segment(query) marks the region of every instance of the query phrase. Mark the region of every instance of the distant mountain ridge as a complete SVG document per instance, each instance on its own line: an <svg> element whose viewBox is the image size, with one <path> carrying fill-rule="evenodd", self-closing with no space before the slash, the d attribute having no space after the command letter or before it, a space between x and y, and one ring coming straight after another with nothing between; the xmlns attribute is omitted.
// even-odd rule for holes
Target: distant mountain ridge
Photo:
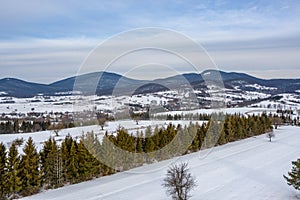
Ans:
<svg viewBox="0 0 300 200"><path fill-rule="evenodd" d="M209 74L211 76L216 75L222 78L225 88L230 89L236 89L248 91L262 91L266 93L275 94L283 93L287 92L291 93L300 91L300 79L269 79L269 80L257 78L244 73L228 72L212 70L206 70L200 74L192 73L184 74L150 81L146 80L137 80L125 77L116 73L106 72L95 72L67 78L50 84L42 84L24 81L19 79L9 78L0 79L0 96L25 97L30 97L38 95L58 95L70 93L74 90L83 94L89 95L90 94L104 95L113 94L131 94L133 90L135 94L140 93L148 93L161 91L170 88L175 88L183 84L190 84L194 89L203 90L207 89L203 77ZM94 85L96 81L98 84ZM98 86L94 88L91 86ZM74 83L76 86L74 89Z"/></svg>

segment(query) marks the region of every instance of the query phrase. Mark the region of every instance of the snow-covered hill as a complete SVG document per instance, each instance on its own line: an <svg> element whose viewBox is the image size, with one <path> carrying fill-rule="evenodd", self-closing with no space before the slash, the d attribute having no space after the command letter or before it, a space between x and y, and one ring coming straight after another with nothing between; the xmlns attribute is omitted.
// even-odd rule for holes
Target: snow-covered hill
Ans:
<svg viewBox="0 0 300 200"><path fill-rule="evenodd" d="M103 110L112 112L123 111L131 107L140 108L150 107L151 114L164 111L174 111L182 112L182 110L186 110L183 103L179 99L179 95L174 91L166 91L141 95L123 96L116 97L112 96L98 96L94 95L90 96L38 96L30 98L24 98L6 97L0 98L0 114L1 114L10 118L23 117L27 115L27 113L34 112L42 113L45 116L50 115L52 113L71 113L75 111L92 111L96 108L97 111ZM220 100L225 101L228 107L248 107L245 109L251 109L250 107L261 109L282 110L292 110L296 112L300 110L300 94L289 94L291 93L280 94L270 97L266 94L253 92L245 94L241 93L233 93L229 90L225 90L225 96ZM212 97L204 97L198 96L198 101L210 101ZM201 106L198 105L194 106L194 110L201 108ZM201 91L193 91L197 94L201 94ZM238 106L239 102L243 106ZM80 100L84 103L79 104ZM208 110L207 108L201 110Z"/></svg>
<svg viewBox="0 0 300 200"><path fill-rule="evenodd" d="M17 139L23 139L24 141L22 145L20 145L18 149L20 153L23 153L22 149L23 149L29 137L32 138L38 151L42 150L45 141L46 141L51 137L55 139L59 144L67 135L71 135L73 138L78 139L84 135L93 132L101 142L104 135L106 131L110 134L115 133L118 128L121 127L125 128L131 134L135 134L139 131L145 131L146 127L151 127L153 130L156 126L160 128L164 127L166 128L168 124L172 124L176 126L180 124L184 126L194 121L185 120L187 121L182 120L178 121L164 120L140 120L137 126L136 121L130 120L120 120L116 121L107 122L103 130L97 125L78 127L73 128L63 129L59 131L59 136L55 135L54 131L44 131L28 133L6 134L0 134L0 142L7 146L9 148L13 141ZM197 121L197 123L201 124L201 121Z"/></svg>
<svg viewBox="0 0 300 200"><path fill-rule="evenodd" d="M24 198L23 200L86 200L161 200L168 199L161 185L168 166L173 163L188 162L191 169L192 174L196 176L198 186L193 192L193 196L190 200L216 200L220 199L225 200L254 200L296 200L297 192L287 185L282 175L287 173L291 167L291 161L300 157L300 127L281 127L275 131L276 137L272 143L268 142L267 138L263 135L251 138L191 154L170 160L157 163L113 175L74 185L67 186L54 190L45 191L36 195Z"/></svg>
<svg viewBox="0 0 300 200"><path fill-rule="evenodd" d="M19 79L9 78L0 79L0 96L27 97L41 95L51 96L73 94L82 94L89 95L93 94L102 95L106 95L139 94L152 93L160 91L164 91L170 89L183 88L187 85L196 90L200 90L208 96L207 89L214 84L208 84L211 80L223 83L225 89L231 90L233 94L237 92L244 94L248 92L255 92L260 93L263 95L286 93L294 93L300 90L300 79L272 79L268 80L257 78L243 73L216 71L218 70L206 70L201 73L190 73L167 77L162 79L148 80L143 80L131 79L116 73L104 72L94 72L64 79L48 85L28 82ZM75 89L74 87L74 83L76 83Z"/></svg>

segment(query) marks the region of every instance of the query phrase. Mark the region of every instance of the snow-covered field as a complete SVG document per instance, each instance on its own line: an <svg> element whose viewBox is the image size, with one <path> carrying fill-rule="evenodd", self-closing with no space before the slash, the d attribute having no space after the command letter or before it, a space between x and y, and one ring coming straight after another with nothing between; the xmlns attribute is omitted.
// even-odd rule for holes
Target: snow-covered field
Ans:
<svg viewBox="0 0 300 200"><path fill-rule="evenodd" d="M275 113L275 111L277 110L273 109L254 107L241 107L239 108L230 108L212 109L198 109L190 111L173 111L158 113L155 115L165 115L169 114L173 115L178 114L176 115L194 114L198 114L196 113L203 114L209 114L207 115L214 113L234 114L248 115L246 114L255 112L258 113L266 112L267 114L271 113Z"/></svg>
<svg viewBox="0 0 300 200"><path fill-rule="evenodd" d="M54 190L45 191L39 194L29 197L23 198L23 200L64 200L68 199L77 200L141 200L160 200L171 199L166 196L164 189L161 186L168 166L172 163L188 162L192 173L197 179L197 186L193 192L193 196L190 200L216 200L220 199L225 200L288 200L296 200L297 192L287 185L282 175L287 173L291 167L291 161L300 157L300 127L280 127L275 131L276 137L272 143L263 135L228 144L177 158L145 166L128 171L82 183L68 186Z"/></svg>
<svg viewBox="0 0 300 200"><path fill-rule="evenodd" d="M45 141L52 137L59 143L61 141L69 134L74 138L78 138L86 134L93 131L101 142L103 136L107 130L108 133L115 133L118 128L122 127L126 129L131 134L136 134L138 130L140 132L145 130L149 125L153 130L156 126L161 127L167 127L168 124L171 123L176 126L179 124L183 125L187 125L192 121L175 121L145 120L140 120L137 126L136 121L130 120L121 120L119 121L115 121L107 122L103 131L98 125L79 127L71 128L67 129L63 129L59 131L59 136L55 135L54 131L46 131L29 133L9 134L0 134L0 142L4 143L8 147L11 145L12 141L18 138L19 139L24 138L24 143L19 148L19 152L21 152L27 141L30 136L35 143L38 151L41 150ZM201 124L201 121L197 121L197 123Z"/></svg>
<svg viewBox="0 0 300 200"><path fill-rule="evenodd" d="M37 96L30 98L0 97L0 113L17 113L40 112L44 113L55 112L69 112L87 110L94 110L95 108L98 110L113 110L122 109L129 104L137 104L143 106L147 105L154 106L162 106L167 104L168 102L181 97L178 92L172 91L164 91L155 93L139 95L111 97L113 96L98 96L94 95L90 96ZM280 94L276 96L281 97L277 100L264 100L272 95L263 93L247 91L243 92L236 92L236 90L232 90L226 89L224 93L221 93L219 98L227 103L229 102L233 103L242 102L245 100L255 100L260 99L263 101L252 105L263 108L286 109L296 110L300 108L300 98L298 94ZM216 100L217 96L211 97L197 97L201 100L208 100L206 101ZM196 93L201 93L201 91L193 91ZM256 84L252 87L258 87Z"/></svg>
<svg viewBox="0 0 300 200"><path fill-rule="evenodd" d="M256 104L253 105L256 106L263 108L271 108L285 110L299 110L300 108L300 99L299 95L293 94L280 94L276 95L281 98L280 99L276 101L268 100L262 101Z"/></svg>

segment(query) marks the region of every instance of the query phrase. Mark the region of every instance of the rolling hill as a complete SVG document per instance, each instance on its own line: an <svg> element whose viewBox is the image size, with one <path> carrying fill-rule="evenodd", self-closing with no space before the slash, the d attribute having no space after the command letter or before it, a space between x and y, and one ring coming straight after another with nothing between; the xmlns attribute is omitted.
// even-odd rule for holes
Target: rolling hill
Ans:
<svg viewBox="0 0 300 200"><path fill-rule="evenodd" d="M78 93L87 95L91 94L106 95L112 94L116 95L131 94L133 90L135 94L140 93L148 93L166 90L178 87L185 84L188 84L196 90L207 90L206 84L204 80L220 77L223 81L225 88L231 90L242 91L261 92L274 95L282 93L294 93L300 90L300 79L262 79L242 73L217 71L215 70L208 70L199 74L193 73L185 74L154 80L139 80L131 79L115 73L105 72L96 72L72 77L49 84L43 84L28 82L13 78L5 78L0 80L0 96L25 97L30 97L43 94L44 95L51 95L72 94L74 91ZM96 82L99 84L94 84Z"/></svg>

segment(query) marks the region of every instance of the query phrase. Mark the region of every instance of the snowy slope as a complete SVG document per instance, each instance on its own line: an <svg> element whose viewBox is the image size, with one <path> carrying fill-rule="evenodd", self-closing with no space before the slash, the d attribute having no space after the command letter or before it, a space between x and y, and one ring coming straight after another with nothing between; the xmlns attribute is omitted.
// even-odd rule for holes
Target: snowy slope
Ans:
<svg viewBox="0 0 300 200"><path fill-rule="evenodd" d="M109 133L115 133L118 128L121 127L125 128L131 134L136 134L137 130L140 132L145 130L149 125L153 130L157 126L166 128L169 123L171 123L176 126L179 124L183 125L187 125L191 122L195 123L195 121L175 121L145 120L140 120L137 126L136 121L130 120L121 120L119 121L113 121L107 122L103 130L97 125L78 127L73 128L63 129L59 131L59 136L55 136L54 131L45 131L29 133L7 134L0 134L0 141L9 148L12 143L15 139L19 139L24 138L24 143L18 149L21 154L23 149L29 137L32 138L38 151L42 150L45 141L47 141L50 137L54 137L55 140L59 143L69 134L74 138L79 138L84 135L85 135L89 132L93 132L97 135L99 140L102 141L102 138L106 131ZM197 121L197 123L201 124L201 121Z"/></svg>
<svg viewBox="0 0 300 200"><path fill-rule="evenodd" d="M71 112L87 110L91 111L95 109L100 110L109 110L115 112L119 110L122 111L126 108L128 108L128 104L144 106L152 106L152 108L159 107L161 108L174 100L183 99L181 95L183 95L175 91L165 91L161 92L128 96L120 96L116 97L108 96L98 96L94 95L88 96L37 96L30 98L0 97L0 114L4 113L7 115L14 113L23 113L38 112L46 114L52 112ZM281 109L300 110L300 98L299 94L286 93L271 96L270 94L254 91L238 91L226 89L224 92L220 93L221 97L213 96L199 96L197 97L200 102L205 101L215 101L217 100L224 101L228 104L233 105L236 103L241 103L256 100L255 102L250 104L254 107L265 108ZM194 90L195 94L200 94L204 91ZM213 90L209 92L213 94ZM184 110L182 105L181 110Z"/></svg>
<svg viewBox="0 0 300 200"><path fill-rule="evenodd" d="M236 200L291 200L296 199L297 192L287 185L282 175L287 173L291 167L291 161L300 157L300 128L294 127L281 127L275 131L276 137L271 144L264 135L247 139L196 153L180 157L175 159L141 167L136 169L106 177L99 178L88 182L68 186L54 190L49 191L45 191L39 194L22 199L25 200L83 200L134 200L134 199L156 200L171 199L166 196L164 189L161 186L167 167L172 162L178 162L187 161L191 168L191 172L196 176L198 185L193 194L192 200L198 200L202 199L209 200Z"/></svg>
<svg viewBox="0 0 300 200"><path fill-rule="evenodd" d="M188 111L173 111L157 113L156 115L166 115L170 114L173 115L178 114L176 115L194 114L198 114L196 113L203 114L207 114L209 115L213 113L235 114L247 115L247 113L255 113L253 112L259 113L266 112L267 114L271 113L275 113L276 110L271 108L267 109L269 108L250 107L240 107L238 108L230 108L212 109L199 109Z"/></svg>

